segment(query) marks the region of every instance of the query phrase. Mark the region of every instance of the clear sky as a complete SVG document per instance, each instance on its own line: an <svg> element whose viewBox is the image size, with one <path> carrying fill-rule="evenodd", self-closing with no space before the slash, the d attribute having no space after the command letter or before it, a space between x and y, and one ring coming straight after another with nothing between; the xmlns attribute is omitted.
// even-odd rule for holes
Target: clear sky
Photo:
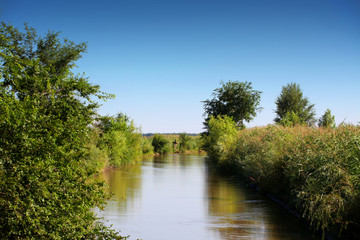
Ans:
<svg viewBox="0 0 360 240"><path fill-rule="evenodd" d="M42 35L50 30L63 32L62 37L77 42L88 42L88 51L78 63L78 71L87 75L90 81L100 85L103 91L115 94L116 98L103 104L98 113L113 115L119 112L128 114L144 132L180 132L197 133L202 131L203 113L203 101L211 97L212 91L220 86L220 81L251 81L256 90L262 91L261 104L263 110L248 126L261 126L273 123L275 106L274 101L279 94L283 85L292 82L299 83L305 95L315 107L318 118L329 108L335 116L336 122L360 123L360 0L288 0L284 1L272 0L150 0L63 0L59 1L39 0L0 0L0 20L21 28L26 21Z"/></svg>

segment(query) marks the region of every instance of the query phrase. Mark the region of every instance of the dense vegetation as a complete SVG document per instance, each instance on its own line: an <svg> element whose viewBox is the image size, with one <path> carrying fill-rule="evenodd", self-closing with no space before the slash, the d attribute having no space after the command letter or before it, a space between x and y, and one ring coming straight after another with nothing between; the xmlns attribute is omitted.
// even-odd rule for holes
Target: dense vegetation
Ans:
<svg viewBox="0 0 360 240"><path fill-rule="evenodd" d="M107 197L104 184L94 177L107 166L117 167L133 163L143 155L192 152L204 149L223 171L233 174L238 174L263 191L278 197L303 215L316 229L339 233L344 237L360 238L360 127L348 125L336 126L331 111L327 110L318 122L319 128L315 128L314 107L302 93L300 86L294 83L285 86L276 101L276 125L245 130L244 122L249 122L258 113L261 92L253 89L251 83L229 82L214 90L213 99L204 101L206 133L199 137L186 134L142 136L140 131L126 115L100 116L95 112L99 106L95 99L108 100L112 95L101 92L99 86L89 83L85 76L72 74L75 63L86 50L86 43L76 44L59 38L59 33L50 32L44 37L38 36L35 30L26 26L24 34L10 25L2 24L0 31L0 204L0 239L125 239L116 232L104 226L91 210L95 207L102 208Z"/></svg>
<svg viewBox="0 0 360 240"><path fill-rule="evenodd" d="M90 84L84 76L74 75L71 70L86 48L85 43L78 44L68 41L60 41L58 33L49 32L45 37L38 36L33 28L26 27L25 34L10 25L2 24L0 31L0 156L0 239L122 239L122 237L99 222L91 209L95 207L102 207L105 202L104 184L93 177L94 172L84 167L86 160L86 147L91 131L88 127L93 121L98 104L92 100L96 98L104 99L112 97L99 91L99 86Z"/></svg>
<svg viewBox="0 0 360 240"><path fill-rule="evenodd" d="M207 132L202 135L204 147L210 157L220 170L226 173L240 176L258 189L279 199L289 206L297 211L310 222L314 229L320 229L324 234L328 232L337 234L346 239L360 239L360 126L342 125L336 128L334 118L328 108L318 121L319 128L315 128L315 117L314 104L310 104L308 98L304 97L299 85L292 82L283 87L279 97L275 100L276 112L275 124L260 128L244 129L238 124L238 120L233 118L233 112L237 110L240 106L229 106L226 111L221 114L209 115L209 104L208 99L204 107ZM249 95L244 90L232 95ZM215 94L225 91L217 89Z"/></svg>
<svg viewBox="0 0 360 240"><path fill-rule="evenodd" d="M157 154L178 153L189 153L198 152L202 150L201 146L202 146L201 142L199 141L201 140L199 136L192 136L188 134L184 133L182 133L178 135L174 135L164 134L166 135L156 134L148 140L152 142L153 150L153 152Z"/></svg>
<svg viewBox="0 0 360 240"><path fill-rule="evenodd" d="M89 130L90 132L90 139L86 146L87 147L86 156L86 166L89 170L97 172L102 170L107 167L118 167L134 163L136 161L142 157L148 151L153 151L145 144L146 140L141 135L140 130L135 125L133 121L129 119L126 115L120 114L116 116L97 117L99 118L93 122Z"/></svg>
<svg viewBox="0 0 360 240"><path fill-rule="evenodd" d="M75 63L87 49L84 43L76 44L70 41L60 39L58 33L49 33L44 37L38 36L35 30L26 26L24 34L10 25L2 24L0 31L1 35L0 44L1 48L0 55L1 68L0 95L0 190L1 197L0 212L0 239L123 239L120 235L102 224L91 210L95 207L102 208L107 197L104 183L93 177L107 166L117 167L133 163L143 155L157 153L162 154L178 151L173 143L179 136L181 152L196 149L198 145L195 137L182 134L171 139L169 136L157 135L150 137L142 137L141 132L127 116L122 114L115 116L100 116L95 113L99 105L92 99L107 99L114 96L100 92L100 86L89 83L86 77L72 73Z"/></svg>
<svg viewBox="0 0 360 240"><path fill-rule="evenodd" d="M360 138L360 126L342 125L337 128L327 127L316 128L305 125L298 125L291 127L285 127L278 125L270 125L266 127L240 130L233 118L226 116L211 117L208 124L208 134L203 136L205 146L210 158L216 163L219 169L228 174L234 174L241 177L265 193L273 195L285 202L289 207L294 209L311 223L314 229L320 229L323 233L328 232L340 235L345 239L360 239Z"/></svg>

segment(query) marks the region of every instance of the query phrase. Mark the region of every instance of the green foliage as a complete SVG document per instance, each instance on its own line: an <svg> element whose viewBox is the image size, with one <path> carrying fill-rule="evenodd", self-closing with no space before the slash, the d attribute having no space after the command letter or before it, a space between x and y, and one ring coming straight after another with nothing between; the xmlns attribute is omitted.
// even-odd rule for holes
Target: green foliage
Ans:
<svg viewBox="0 0 360 240"><path fill-rule="evenodd" d="M197 151L199 150L198 137L192 137L189 135L185 133L181 133L179 137L179 149L180 153L185 153L188 151Z"/></svg>
<svg viewBox="0 0 360 240"><path fill-rule="evenodd" d="M142 146L143 142L140 131L130 119L126 116L122 114L119 114L115 117L104 117L100 118L99 127L103 132L100 139L99 144L101 149L105 150L109 159L109 164L112 166L120 166L132 163L137 159L138 159L142 156L143 152Z"/></svg>
<svg viewBox="0 0 360 240"><path fill-rule="evenodd" d="M152 139L148 137L143 137L142 140L142 149L143 155L150 155L154 153L154 149L152 145Z"/></svg>
<svg viewBox="0 0 360 240"><path fill-rule="evenodd" d="M318 126L321 127L326 127L335 128L336 124L335 121L335 116L332 115L330 109L327 109L324 114L324 116L323 114L319 120Z"/></svg>
<svg viewBox="0 0 360 240"><path fill-rule="evenodd" d="M90 171L96 173L102 171L105 167L109 165L109 158L106 151L103 150L100 146L100 139L101 131L100 129L95 127L91 127L89 130L90 132L89 136L89 140L86 145L86 149L84 158L85 160L85 167Z"/></svg>
<svg viewBox="0 0 360 240"><path fill-rule="evenodd" d="M260 97L261 91L254 90L250 82L245 82L229 81L225 83L221 82L221 87L214 90L213 95L213 99L204 101L203 100L205 113L203 114L206 116L205 125L207 127L208 122L211 116L222 116L226 115L232 117L237 124L240 128L244 128L244 121L249 122L255 117L257 113L261 108L259 107L260 101Z"/></svg>
<svg viewBox="0 0 360 240"><path fill-rule="evenodd" d="M89 167L85 167L85 153L90 132L89 126L93 120L98 104L93 101L94 96L103 99L111 97L99 91L99 86L90 84L85 77L72 75L71 70L86 48L85 44L75 44L69 41L60 41L58 33L49 33L44 37L37 36L35 30L26 26L24 34L10 25L2 24L0 32L0 173L0 239L124 239L114 232L105 227L98 221L91 209L95 207L102 207L106 196L103 183L93 178L94 171Z"/></svg>
<svg viewBox="0 0 360 240"><path fill-rule="evenodd" d="M166 154L170 152L171 150L170 142L163 136L159 134L155 134L152 139L152 144L154 151L154 153L162 154Z"/></svg>
<svg viewBox="0 0 360 240"><path fill-rule="evenodd" d="M360 127L348 125L336 129L326 128L311 128L304 126L288 127L270 126L239 131L236 143L230 141L221 153L211 155L218 157L219 168L224 163L234 162L232 166L237 165L242 176L263 191L274 195L288 203L291 207L295 208L307 218L314 228L340 234L346 239L358 239L360 230L360 157ZM217 149L219 144L215 141L210 143L210 149ZM214 131L217 138L221 137Z"/></svg>
<svg viewBox="0 0 360 240"><path fill-rule="evenodd" d="M294 111L289 111L291 112L286 112L285 116L279 121L280 125L287 127L289 127L297 125L301 125L306 124L304 120L299 117Z"/></svg>
<svg viewBox="0 0 360 240"><path fill-rule="evenodd" d="M276 108L275 112L277 115L274 122L289 125L293 125L297 124L297 122L301 123L305 123L311 126L315 123L315 118L314 104L310 104L308 98L304 97L301 89L299 85L295 83L290 83L283 87L280 96L275 100ZM293 120L298 121L293 123L292 123L288 121Z"/></svg>
<svg viewBox="0 0 360 240"><path fill-rule="evenodd" d="M211 116L208 123L208 135L203 135L204 143L204 147L210 158L215 159L221 161L229 159L232 154L232 148L233 144L237 141L238 135L238 128L236 123L231 117L227 116L219 116L215 117Z"/></svg>

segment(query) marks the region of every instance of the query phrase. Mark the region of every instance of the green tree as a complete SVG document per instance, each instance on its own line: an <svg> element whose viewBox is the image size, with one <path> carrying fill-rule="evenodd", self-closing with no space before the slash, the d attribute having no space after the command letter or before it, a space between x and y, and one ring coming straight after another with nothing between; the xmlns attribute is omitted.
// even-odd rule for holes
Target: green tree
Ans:
<svg viewBox="0 0 360 240"><path fill-rule="evenodd" d="M281 124L285 122L285 123L289 124L288 120L295 119L300 123L305 123L312 126L315 122L315 117L314 104L310 104L308 98L304 97L301 89L299 85L295 83L290 83L283 87L280 96L275 100L276 108L275 112L277 116L274 121Z"/></svg>
<svg viewBox="0 0 360 240"><path fill-rule="evenodd" d="M140 131L135 125L133 121L125 115L120 113L115 116L111 117L107 116L105 117L101 117L98 125L102 132L100 141L100 145L103 150L107 152L109 159L110 165L115 166L120 166L125 165L131 163L137 159L142 155L142 139Z"/></svg>
<svg viewBox="0 0 360 240"><path fill-rule="evenodd" d="M143 155L149 155L154 153L154 149L152 145L152 139L148 137L142 137L142 151Z"/></svg>
<svg viewBox="0 0 360 240"><path fill-rule="evenodd" d="M228 159L233 159L229 156L231 156L234 148L234 144L235 144L238 138L239 133L237 125L235 121L231 117L224 115L226 116L216 116L218 117L211 116L209 120L209 134L202 136L205 150L208 154L210 158L216 161L222 161Z"/></svg>
<svg viewBox="0 0 360 240"><path fill-rule="evenodd" d="M259 108L261 91L255 90L253 88L251 82L228 81L227 83L221 82L221 87L214 90L213 94L213 98L209 100L203 101L205 111L204 115L206 118L204 123L207 129L209 119L212 116L222 116L226 115L231 117L237 124L239 128L244 128L244 121L249 122L255 117L257 113L261 108Z"/></svg>
<svg viewBox="0 0 360 240"><path fill-rule="evenodd" d="M164 154L170 152L170 142L163 136L159 134L155 134L153 137L152 141L152 145L155 153Z"/></svg>
<svg viewBox="0 0 360 240"><path fill-rule="evenodd" d="M94 172L85 167L86 146L90 131L89 126L92 122L98 105L94 100L94 96L104 100L112 96L99 91L100 87L89 83L86 77L72 74L75 63L87 49L84 43L76 44L70 41L61 41L58 33L49 32L45 37L38 36L33 28L26 26L24 33L14 27L3 23L0 29L0 217L0 239L123 239L118 234L102 225L91 210L95 207L102 207L105 203L104 183L93 178Z"/></svg>
<svg viewBox="0 0 360 240"><path fill-rule="evenodd" d="M192 142L192 138L188 135L185 133L181 133L179 137L179 146L180 152L184 153L185 152L188 150L190 150L194 144Z"/></svg>
<svg viewBox="0 0 360 240"><path fill-rule="evenodd" d="M299 117L294 111L289 111L291 112L287 112L284 117L283 117L279 123L280 124L287 127L292 127L292 126L305 124L304 120Z"/></svg>
<svg viewBox="0 0 360 240"><path fill-rule="evenodd" d="M330 109L327 109L324 114L323 114L319 120L318 125L320 127L326 127L335 128L336 125L335 120L335 116L332 115Z"/></svg>

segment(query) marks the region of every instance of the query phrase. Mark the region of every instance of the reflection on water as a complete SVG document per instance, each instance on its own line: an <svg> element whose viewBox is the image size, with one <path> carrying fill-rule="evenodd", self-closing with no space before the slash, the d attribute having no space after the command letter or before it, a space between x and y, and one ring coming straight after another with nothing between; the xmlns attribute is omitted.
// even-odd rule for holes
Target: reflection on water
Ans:
<svg viewBox="0 0 360 240"><path fill-rule="evenodd" d="M192 156L171 155L164 157L152 157L144 160L141 164L111 171L105 172L104 177L115 197L108 204L103 212L96 212L100 217L104 217L108 224L121 231L123 235L131 235L130 239L158 240L179 239L223 239L227 240L244 239L284 240L289 239L315 239L312 235L300 221L272 202L264 198L252 190L244 187L238 182L218 176L214 171L208 168L204 156Z"/></svg>
<svg viewBox="0 0 360 240"><path fill-rule="evenodd" d="M270 240L299 239L315 239L304 224L274 203L263 197L253 190L245 187L239 182L233 179L228 179L219 176L210 169L207 174L207 188L209 211L209 215L214 217L212 229L218 232L220 236L218 239L226 239L230 240L237 239L265 239Z"/></svg>

